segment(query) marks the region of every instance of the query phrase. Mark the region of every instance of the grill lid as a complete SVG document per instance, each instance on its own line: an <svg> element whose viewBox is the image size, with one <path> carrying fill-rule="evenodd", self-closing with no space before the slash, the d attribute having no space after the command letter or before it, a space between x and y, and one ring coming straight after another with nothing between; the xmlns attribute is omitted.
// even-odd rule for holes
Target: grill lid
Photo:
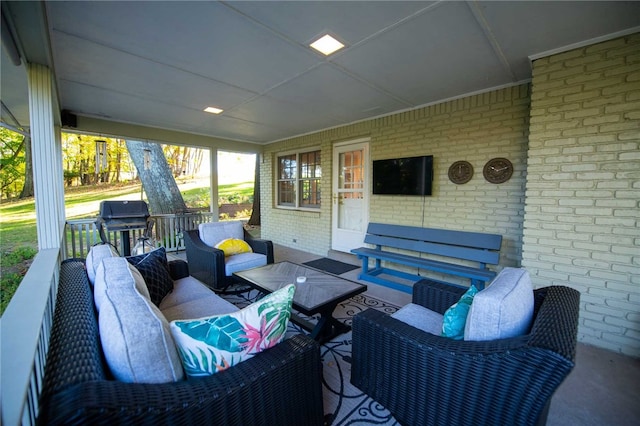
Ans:
<svg viewBox="0 0 640 426"><path fill-rule="evenodd" d="M102 201L100 204L100 211L99 216L102 221L109 231L118 231L143 228L147 228L147 220L150 216L147 203L140 200L127 200L123 201Z"/></svg>

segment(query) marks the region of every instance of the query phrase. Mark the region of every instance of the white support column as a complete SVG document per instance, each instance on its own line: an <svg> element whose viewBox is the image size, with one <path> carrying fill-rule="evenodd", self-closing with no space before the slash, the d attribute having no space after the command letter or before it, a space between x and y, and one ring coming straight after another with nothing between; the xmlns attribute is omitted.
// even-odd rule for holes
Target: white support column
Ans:
<svg viewBox="0 0 640 426"><path fill-rule="evenodd" d="M39 249L60 248L64 227L65 218L61 136L60 129L56 127L54 115L56 102L51 70L47 67L37 64L27 64L28 78L30 121L34 183L37 234Z"/></svg>
<svg viewBox="0 0 640 426"><path fill-rule="evenodd" d="M217 158L218 150L214 148L210 148L210 153L210 211L213 215L214 222L217 222L219 219L218 196L218 169Z"/></svg>

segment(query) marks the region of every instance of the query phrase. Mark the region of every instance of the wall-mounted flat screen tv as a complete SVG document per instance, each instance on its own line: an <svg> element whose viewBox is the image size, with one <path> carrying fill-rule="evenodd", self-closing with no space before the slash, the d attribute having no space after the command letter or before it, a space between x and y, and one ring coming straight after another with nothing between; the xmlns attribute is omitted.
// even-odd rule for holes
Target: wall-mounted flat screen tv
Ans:
<svg viewBox="0 0 640 426"><path fill-rule="evenodd" d="M413 195L430 196L432 192L433 162L433 156L420 156L418 157L413 157L379 160L373 161L373 194L388 195Z"/></svg>

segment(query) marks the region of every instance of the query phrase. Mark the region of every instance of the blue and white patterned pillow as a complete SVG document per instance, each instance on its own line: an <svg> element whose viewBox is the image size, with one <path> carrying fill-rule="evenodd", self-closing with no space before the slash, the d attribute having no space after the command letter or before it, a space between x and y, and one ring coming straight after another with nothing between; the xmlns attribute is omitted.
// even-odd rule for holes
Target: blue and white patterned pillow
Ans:
<svg viewBox="0 0 640 426"><path fill-rule="evenodd" d="M283 340L291 313L291 309L295 288L294 284L290 284L235 313L190 320L179 320L171 321L170 328L186 374L191 377L206 376L226 369L252 357L260 352L277 344Z"/></svg>

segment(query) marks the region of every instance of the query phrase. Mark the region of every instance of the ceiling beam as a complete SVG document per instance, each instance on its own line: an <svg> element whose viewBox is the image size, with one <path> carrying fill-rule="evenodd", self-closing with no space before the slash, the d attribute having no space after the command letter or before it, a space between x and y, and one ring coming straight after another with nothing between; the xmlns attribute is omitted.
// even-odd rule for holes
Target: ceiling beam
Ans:
<svg viewBox="0 0 640 426"><path fill-rule="evenodd" d="M261 145L245 142L213 137L190 133L118 122L95 118L82 116L77 116L77 127L64 129L65 131L78 132L85 134L92 134L117 138L143 140L176 145L190 146L236 152L253 153L263 153L263 148Z"/></svg>

